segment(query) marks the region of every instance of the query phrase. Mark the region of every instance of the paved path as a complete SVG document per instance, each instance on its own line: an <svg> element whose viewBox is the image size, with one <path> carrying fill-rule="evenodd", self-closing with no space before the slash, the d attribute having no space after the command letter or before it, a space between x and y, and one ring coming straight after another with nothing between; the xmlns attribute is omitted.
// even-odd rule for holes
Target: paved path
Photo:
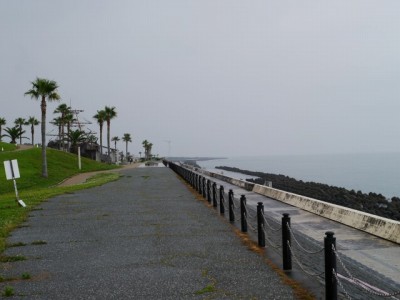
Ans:
<svg viewBox="0 0 400 300"><path fill-rule="evenodd" d="M32 279L0 283L1 292L6 285L13 286L16 295L10 299L293 299L292 289L282 283L277 274L269 268L260 255L250 251L233 232L231 225L189 191L169 168L136 168L122 171L125 176L119 180L99 187L57 197L43 204L33 212L24 226L14 231L7 242L12 243L23 242L26 246L7 248L5 255L23 255L28 260L0 264L0 275L6 278L21 277L22 272L30 274Z"/></svg>

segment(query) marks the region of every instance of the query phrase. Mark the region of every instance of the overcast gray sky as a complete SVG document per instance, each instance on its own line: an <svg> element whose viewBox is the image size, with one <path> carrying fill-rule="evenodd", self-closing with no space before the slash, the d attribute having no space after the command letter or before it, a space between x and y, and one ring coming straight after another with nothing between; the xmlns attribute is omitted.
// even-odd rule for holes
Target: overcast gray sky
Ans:
<svg viewBox="0 0 400 300"><path fill-rule="evenodd" d="M0 0L0 117L5 117L9 127L17 117L40 116L39 102L23 96L37 76L57 81L62 101L84 111L80 116L94 123L88 127L98 132L98 127L92 116L106 105L116 107L118 117L111 123L111 136L121 136L128 132L134 137L129 149L136 154L142 150L141 143L145 138L153 143L153 153L168 155L168 140L171 141L171 156L218 156L373 152L400 151L400 0L337 0L333 1L285 0L274 1L264 0L141 0L96 1L78 0L59 1L49 0ZM48 104L48 120L55 116L51 114L58 104ZM118 146L122 150L124 146L121 141Z"/></svg>

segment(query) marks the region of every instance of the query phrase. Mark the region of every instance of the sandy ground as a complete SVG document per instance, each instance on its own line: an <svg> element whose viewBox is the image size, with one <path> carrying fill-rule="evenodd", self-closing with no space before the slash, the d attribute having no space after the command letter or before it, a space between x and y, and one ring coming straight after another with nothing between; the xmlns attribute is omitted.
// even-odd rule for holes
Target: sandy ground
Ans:
<svg viewBox="0 0 400 300"><path fill-rule="evenodd" d="M133 163L131 164L123 165L122 167L118 169L108 170L97 171L93 172L81 173L74 176L65 180L58 185L61 186L69 186L79 184L86 182L86 180L92 177L97 174L101 173L114 172L119 172L123 170L135 168L139 167L142 163Z"/></svg>

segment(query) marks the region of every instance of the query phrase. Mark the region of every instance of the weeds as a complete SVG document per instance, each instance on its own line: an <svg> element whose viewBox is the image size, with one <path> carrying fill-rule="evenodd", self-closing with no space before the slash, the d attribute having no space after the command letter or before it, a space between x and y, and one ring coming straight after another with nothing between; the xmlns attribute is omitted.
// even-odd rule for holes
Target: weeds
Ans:
<svg viewBox="0 0 400 300"><path fill-rule="evenodd" d="M27 244L22 242L18 242L16 243L6 244L6 247L10 248L13 247L19 247L26 246Z"/></svg>
<svg viewBox="0 0 400 300"><path fill-rule="evenodd" d="M43 245L47 244L47 242L42 240L36 240L38 241L34 241L30 244L33 245Z"/></svg>
<svg viewBox="0 0 400 300"><path fill-rule="evenodd" d="M0 262L11 262L22 261L26 260L26 257L21 255L10 256L6 256L2 255L1 257L0 255Z"/></svg>
<svg viewBox="0 0 400 300"><path fill-rule="evenodd" d="M3 293L3 296L8 297L10 297L14 295L14 288L10 286L5 286Z"/></svg>
<svg viewBox="0 0 400 300"><path fill-rule="evenodd" d="M196 295L201 295L206 293L215 292L216 290L216 289L214 285L215 284L208 284L207 286L202 289L195 292Z"/></svg>

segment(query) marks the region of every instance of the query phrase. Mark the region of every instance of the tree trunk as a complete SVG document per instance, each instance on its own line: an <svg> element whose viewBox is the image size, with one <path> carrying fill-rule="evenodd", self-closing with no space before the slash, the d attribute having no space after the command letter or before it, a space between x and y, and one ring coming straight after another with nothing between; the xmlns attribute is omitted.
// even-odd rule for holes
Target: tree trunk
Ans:
<svg viewBox="0 0 400 300"><path fill-rule="evenodd" d="M42 177L48 178L47 166L46 147L46 101L45 96L42 96L41 107L41 125L42 145Z"/></svg>
<svg viewBox="0 0 400 300"><path fill-rule="evenodd" d="M20 133L21 133L19 137L20 143L21 146L22 144L22 126L20 123L19 129Z"/></svg>
<svg viewBox="0 0 400 300"><path fill-rule="evenodd" d="M110 147L110 121L107 121L107 141L108 157L108 162L111 163Z"/></svg>
<svg viewBox="0 0 400 300"><path fill-rule="evenodd" d="M71 122L67 122L67 147L66 151L69 152L70 150L71 139L70 138L71 126ZM64 132L63 133L64 135Z"/></svg>
<svg viewBox="0 0 400 300"><path fill-rule="evenodd" d="M64 123L65 117L64 113L62 113L60 123L61 128L61 132L60 134L62 138L62 150L65 151L67 150L65 146L65 127L64 129L65 124Z"/></svg>
<svg viewBox="0 0 400 300"><path fill-rule="evenodd" d="M58 126L58 139L59 137L58 146L58 150L61 150L61 139L62 141L61 134L61 123L59 123Z"/></svg>
<svg viewBox="0 0 400 300"><path fill-rule="evenodd" d="M31 128L31 134L32 140L31 138L32 144L33 147L34 145L34 126L32 123Z"/></svg>
<svg viewBox="0 0 400 300"><path fill-rule="evenodd" d="M100 126L100 153L102 156L103 152L103 143L102 136L103 132L102 134L103 128L103 124L98 125Z"/></svg>

